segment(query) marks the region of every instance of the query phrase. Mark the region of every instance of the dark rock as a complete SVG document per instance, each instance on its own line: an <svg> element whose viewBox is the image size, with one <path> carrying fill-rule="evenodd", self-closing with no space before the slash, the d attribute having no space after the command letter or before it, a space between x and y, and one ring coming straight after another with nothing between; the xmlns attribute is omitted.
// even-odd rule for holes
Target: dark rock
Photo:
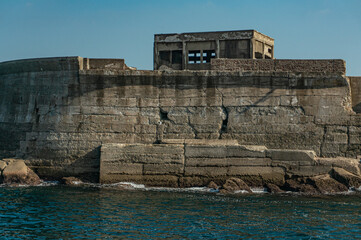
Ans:
<svg viewBox="0 0 361 240"><path fill-rule="evenodd" d="M302 184L300 189L299 192L307 194L319 194L319 193L318 189L317 189L313 186L309 184Z"/></svg>
<svg viewBox="0 0 361 240"><path fill-rule="evenodd" d="M292 179L288 179L288 181L287 179L283 187L286 191L288 191L299 192L301 188L301 184L297 181Z"/></svg>
<svg viewBox="0 0 361 240"><path fill-rule="evenodd" d="M307 182L315 187L319 192L324 194L331 193L336 193L348 191L348 187L339 182L332 178L331 177L331 176L327 174L328 175L322 175L314 177L311 177L307 179Z"/></svg>
<svg viewBox="0 0 361 240"><path fill-rule="evenodd" d="M287 191L300 192L310 194L317 194L318 192L318 191L314 186L307 184L305 180L303 179L287 179L283 187L283 189Z"/></svg>
<svg viewBox="0 0 361 240"><path fill-rule="evenodd" d="M41 179L28 167L26 165L24 161L25 160L17 159L5 159L1 161L0 160L2 169L1 171L1 175L2 183L13 185L16 184L37 185L41 183Z"/></svg>
<svg viewBox="0 0 361 240"><path fill-rule="evenodd" d="M248 185L242 180L238 178L229 178L231 179L227 179L225 184L223 184L222 189L219 191L222 193L233 193L237 191L247 191L248 193L252 193L252 192Z"/></svg>
<svg viewBox="0 0 361 240"><path fill-rule="evenodd" d="M83 183L80 179L73 177L63 177L61 181L62 184L69 185L78 185Z"/></svg>
<svg viewBox="0 0 361 240"><path fill-rule="evenodd" d="M270 183L268 183L264 186L266 187L268 192L273 193L279 193L284 192L284 191L280 189L277 185Z"/></svg>
<svg viewBox="0 0 361 240"><path fill-rule="evenodd" d="M215 182L211 181L208 185L207 187L213 189L218 189L219 187Z"/></svg>
<svg viewBox="0 0 361 240"><path fill-rule="evenodd" d="M360 177L345 170L344 169L335 167L336 168L333 168L331 172L331 176L336 180L350 188L359 188L361 185L361 177Z"/></svg>

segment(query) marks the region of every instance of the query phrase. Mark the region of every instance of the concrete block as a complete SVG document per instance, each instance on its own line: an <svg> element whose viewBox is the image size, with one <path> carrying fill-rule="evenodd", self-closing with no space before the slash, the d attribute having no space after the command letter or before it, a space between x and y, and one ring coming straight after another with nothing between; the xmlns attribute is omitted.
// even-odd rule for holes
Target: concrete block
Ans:
<svg viewBox="0 0 361 240"><path fill-rule="evenodd" d="M262 158L266 157L266 147L262 146L242 145L238 145L240 146L227 146L227 157L257 157Z"/></svg>
<svg viewBox="0 0 361 240"><path fill-rule="evenodd" d="M134 125L132 124L118 124L115 123L111 124L111 129L113 132L122 133L134 133L135 131Z"/></svg>
<svg viewBox="0 0 361 240"><path fill-rule="evenodd" d="M192 128L198 133L196 134L203 133L217 133L218 135L220 128L221 130L222 124L220 121L219 123L215 124L193 124L191 130Z"/></svg>
<svg viewBox="0 0 361 240"><path fill-rule="evenodd" d="M278 175L276 174L284 175L285 173L284 169L279 167L263 166L230 166L228 171L227 174L231 176L253 175L257 175L274 174Z"/></svg>
<svg viewBox="0 0 361 240"><path fill-rule="evenodd" d="M219 132L201 132L203 133L198 133L196 134L196 138L203 139L219 139L221 137Z"/></svg>
<svg viewBox="0 0 361 240"><path fill-rule="evenodd" d="M336 143L323 143L321 147L321 152L322 156L338 156L340 153L340 145Z"/></svg>
<svg viewBox="0 0 361 240"><path fill-rule="evenodd" d="M229 145L234 146L238 145L238 144L237 140L227 139L184 139L184 143L188 145L197 145L216 146L227 146Z"/></svg>
<svg viewBox="0 0 361 240"><path fill-rule="evenodd" d="M267 158L187 158L185 162L185 166L224 166L222 167L231 166L270 166L271 164L271 159Z"/></svg>
<svg viewBox="0 0 361 240"><path fill-rule="evenodd" d="M361 127L354 126L350 126L349 129L349 133L352 134L361 135Z"/></svg>
<svg viewBox="0 0 361 240"><path fill-rule="evenodd" d="M137 101L137 107L142 107L140 108L147 107L159 107L160 103L159 105L159 98L138 98Z"/></svg>
<svg viewBox="0 0 361 240"><path fill-rule="evenodd" d="M102 159L117 160L124 162L146 163L156 164L175 163L183 164L184 160L184 157L182 153L182 155L168 154L162 154L142 153L144 154L138 153L125 153L113 152L103 153L102 151Z"/></svg>
<svg viewBox="0 0 361 240"><path fill-rule="evenodd" d="M178 145L174 144L170 145L164 144L139 144L135 143L137 144L108 144L102 145L102 152L111 149L119 149L122 153L126 153L147 154L161 154L159 155L166 154L178 155L184 153L183 145Z"/></svg>
<svg viewBox="0 0 361 240"><path fill-rule="evenodd" d="M163 138L166 139L190 139L195 138L195 133L163 133Z"/></svg>
<svg viewBox="0 0 361 240"><path fill-rule="evenodd" d="M228 169L227 167L194 167L186 166L184 172L185 176L201 176L208 177L219 176L223 176L227 175Z"/></svg>
<svg viewBox="0 0 361 240"><path fill-rule="evenodd" d="M154 143L157 139L157 135L156 133L150 134L143 134L137 133L139 134L135 134L134 139L133 143L134 142L139 142L137 143L141 142L147 144Z"/></svg>
<svg viewBox="0 0 361 240"><path fill-rule="evenodd" d="M194 131L188 124L186 125L177 125L171 124L166 122L163 126L164 126L164 133L193 133Z"/></svg>
<svg viewBox="0 0 361 240"><path fill-rule="evenodd" d="M186 158L191 157L195 158L197 157L206 158L204 157L211 158L226 158L227 156L227 146L218 146L212 145L214 146L200 145L186 145L185 148L185 156Z"/></svg>
<svg viewBox="0 0 361 240"><path fill-rule="evenodd" d="M344 169L349 172L356 175L361 175L359 166L360 162L360 160L355 158L347 158L341 157L338 157L334 158L317 158L316 160L318 165L333 167L336 167Z"/></svg>
<svg viewBox="0 0 361 240"><path fill-rule="evenodd" d="M155 134L157 130L157 126L155 125L135 125L135 132L138 133L145 133L149 134L150 133Z"/></svg>
<svg viewBox="0 0 361 240"><path fill-rule="evenodd" d="M143 164L135 163L124 163L120 161L102 161L100 167L100 174L101 176L105 174L128 174L132 175L143 174Z"/></svg>
<svg viewBox="0 0 361 240"><path fill-rule="evenodd" d="M180 145L178 144L183 144L185 143L185 139L162 139L162 143L167 144L176 144Z"/></svg>
<svg viewBox="0 0 361 240"><path fill-rule="evenodd" d="M271 149L273 150L266 150L266 155L272 159L272 160L281 161L303 161L314 162L315 160L316 153L314 151L304 150L275 150Z"/></svg>
<svg viewBox="0 0 361 240"><path fill-rule="evenodd" d="M145 164L144 167L144 174L147 175L160 175L164 174L169 175L183 174L184 166L183 164Z"/></svg>
<svg viewBox="0 0 361 240"><path fill-rule="evenodd" d="M332 168L330 166L320 165L316 165L314 166L292 166L287 169L287 173L297 176L303 177L310 176L315 176L325 174L330 172Z"/></svg>
<svg viewBox="0 0 361 240"><path fill-rule="evenodd" d="M151 186L158 187L158 186L163 187L179 187L178 181L178 176L170 175L143 175L141 183L143 183L147 186Z"/></svg>
<svg viewBox="0 0 361 240"><path fill-rule="evenodd" d="M348 135L346 134L326 134L325 137L325 142L336 143L340 143L347 144L348 142Z"/></svg>
<svg viewBox="0 0 361 240"><path fill-rule="evenodd" d="M259 96L261 97L240 97L236 98L232 97L228 97L224 98L223 103L224 105L228 107L229 106L279 106L280 104L280 97L275 97L271 96L266 98Z"/></svg>
<svg viewBox="0 0 361 240"><path fill-rule="evenodd" d="M349 138L350 145L351 144L360 144L361 140L361 134L355 135L351 135L350 133Z"/></svg>
<svg viewBox="0 0 361 240"><path fill-rule="evenodd" d="M168 117L170 121L171 121L175 124L179 124L183 126L187 124L188 124L189 120L188 115L184 113L183 115L177 115L173 112L172 111L168 113Z"/></svg>

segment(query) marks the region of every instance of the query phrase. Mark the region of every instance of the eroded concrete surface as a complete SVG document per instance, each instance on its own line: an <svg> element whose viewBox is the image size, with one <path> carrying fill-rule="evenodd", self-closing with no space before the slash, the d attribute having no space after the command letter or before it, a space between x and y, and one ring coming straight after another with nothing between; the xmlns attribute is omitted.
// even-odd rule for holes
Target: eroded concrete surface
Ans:
<svg viewBox="0 0 361 240"><path fill-rule="evenodd" d="M150 144L161 145L171 141L181 141L179 151L187 149L186 139L229 140L238 148L242 145L256 145L271 149L281 149L293 159L295 153L284 150L302 150L313 151L316 157L331 159L345 158L357 160L361 150L361 117L355 111L354 92L358 93L345 75L344 60L305 61L287 60L249 60L241 66L234 60L217 59L211 71L150 71L130 70L122 60L95 60L76 57L63 58L33 59L0 63L0 157L22 157L42 178L60 178L66 176L76 176L95 181L99 180L101 150L111 144ZM211 164L213 159L203 159L191 166L193 160L176 163L172 166L159 168L166 176L170 171L178 179L185 179L195 170L197 178L203 170L198 164ZM236 175L243 171L257 172L258 170L232 165L222 166L223 172L228 176ZM284 172L285 167L271 165L278 161L265 155L256 161L272 162L259 166L266 168ZM134 167L134 175L146 175L155 170L143 162L142 169ZM312 165L306 165L310 172L317 168ZM187 154L180 154L187 160ZM226 162L234 163L226 157Z"/></svg>

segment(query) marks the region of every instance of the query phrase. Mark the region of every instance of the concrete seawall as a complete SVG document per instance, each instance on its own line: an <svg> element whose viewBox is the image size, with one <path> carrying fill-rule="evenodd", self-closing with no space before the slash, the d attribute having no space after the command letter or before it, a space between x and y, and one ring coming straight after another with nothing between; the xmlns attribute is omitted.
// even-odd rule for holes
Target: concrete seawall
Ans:
<svg viewBox="0 0 361 240"><path fill-rule="evenodd" d="M313 71L308 71L309 61L303 65L296 61L283 62L282 70L276 72L274 66L268 69L248 70L221 69L208 71L150 71L128 70L123 60L95 60L77 57L36 59L0 63L0 129L2 133L0 137L0 157L11 157L15 156L27 159L28 164L42 177L55 178L62 176L81 176L95 181L99 179L101 147L107 144L150 144L166 142L170 139L193 139L234 140L240 145L258 145L273 149L288 149L313 151L318 157L347 157L355 159L361 153L361 116L353 111L353 106L350 83L344 72L344 61L338 60L313 61Z"/></svg>

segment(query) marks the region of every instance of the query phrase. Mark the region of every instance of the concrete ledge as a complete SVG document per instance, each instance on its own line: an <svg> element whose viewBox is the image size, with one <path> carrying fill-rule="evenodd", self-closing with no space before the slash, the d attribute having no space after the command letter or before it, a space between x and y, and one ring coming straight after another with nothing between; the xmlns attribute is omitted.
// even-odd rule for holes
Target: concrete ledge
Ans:
<svg viewBox="0 0 361 240"><path fill-rule="evenodd" d="M211 70L222 71L229 71L252 72L277 72L320 73L335 73L344 75L346 72L346 65L344 60L338 59L316 60L296 60L284 59L280 60L266 59L222 59L211 59Z"/></svg>
<svg viewBox="0 0 361 240"><path fill-rule="evenodd" d="M315 162L316 153L314 151L304 150L286 150L283 149L279 150L267 150L266 153L267 157L270 157L272 160L277 161L293 161L302 162L304 161L312 163Z"/></svg>
<svg viewBox="0 0 361 240"><path fill-rule="evenodd" d="M124 59L96 59L92 58L72 57L54 57L52 58L40 58L17 60L4 62L0 62L0 75L9 74L29 72L35 72L58 71L65 71L94 70L98 69L107 70L107 69L114 70L126 70L130 69L126 65Z"/></svg>
<svg viewBox="0 0 361 240"><path fill-rule="evenodd" d="M210 139L163 139L162 142L164 144L178 144L197 145L205 145L209 146L220 145L238 145L238 141L236 140L231 140L225 139L227 140L220 139L222 140Z"/></svg>
<svg viewBox="0 0 361 240"><path fill-rule="evenodd" d="M102 59L88 58L84 58L83 61L83 68L81 69L116 69L123 70L127 69L125 64L124 59Z"/></svg>

